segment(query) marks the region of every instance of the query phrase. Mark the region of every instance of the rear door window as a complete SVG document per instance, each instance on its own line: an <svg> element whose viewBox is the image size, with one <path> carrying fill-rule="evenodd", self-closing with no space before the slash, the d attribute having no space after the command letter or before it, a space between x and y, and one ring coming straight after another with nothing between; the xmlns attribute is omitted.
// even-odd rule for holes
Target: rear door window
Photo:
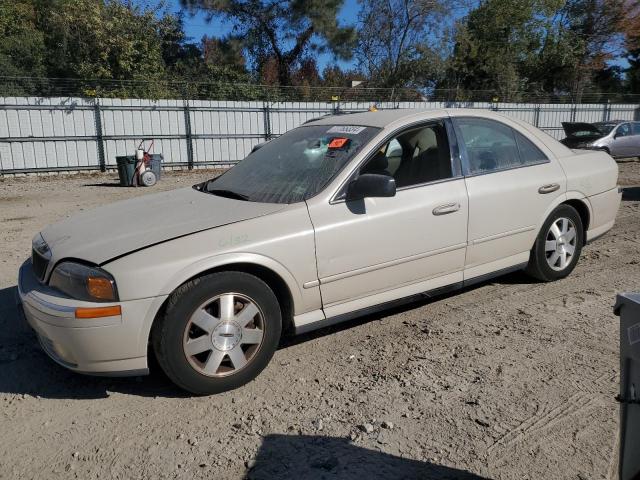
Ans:
<svg viewBox="0 0 640 480"><path fill-rule="evenodd" d="M523 165L532 165L548 161L548 157L535 145L528 139L525 136L514 130L514 132L522 166Z"/></svg>
<svg viewBox="0 0 640 480"><path fill-rule="evenodd" d="M463 118L455 119L466 153L468 168L467 175L473 175L484 174L502 170L547 162L548 158L542 151L523 135L503 123L493 120L478 118Z"/></svg>

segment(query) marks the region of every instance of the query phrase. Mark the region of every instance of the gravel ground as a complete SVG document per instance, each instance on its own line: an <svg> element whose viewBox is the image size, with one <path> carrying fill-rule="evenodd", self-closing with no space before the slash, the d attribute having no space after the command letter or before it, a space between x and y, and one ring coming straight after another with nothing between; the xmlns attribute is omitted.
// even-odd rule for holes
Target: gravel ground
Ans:
<svg viewBox="0 0 640 480"><path fill-rule="evenodd" d="M239 390L204 398L191 398L174 388L157 369L149 377L118 379L80 376L58 367L41 352L32 333L21 324L15 298L17 268L29 253L31 237L42 227L73 212L120 199L192 184L213 174L205 172L168 173L154 189L117 188L114 175L86 175L0 179L0 465L0 478L343 478L401 478L592 479L615 478L617 441L618 320L611 311L616 292L640 289L640 163L622 162L620 183L627 187L614 231L588 247L570 278L551 284L534 283L522 274L514 274L431 301L424 301L283 342L268 368L253 382Z"/></svg>

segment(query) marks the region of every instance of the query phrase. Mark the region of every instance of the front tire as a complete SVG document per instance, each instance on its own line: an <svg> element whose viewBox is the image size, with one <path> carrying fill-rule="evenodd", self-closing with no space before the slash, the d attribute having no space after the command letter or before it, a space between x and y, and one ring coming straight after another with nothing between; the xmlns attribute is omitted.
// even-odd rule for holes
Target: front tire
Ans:
<svg viewBox="0 0 640 480"><path fill-rule="evenodd" d="M266 366L272 357L278 345L282 328L281 312L276 296L266 283L252 275L240 272L218 272L189 281L174 292L169 299L165 314L154 326L152 337L153 347L161 368L176 385L194 394L203 395L213 394L237 388L253 380Z"/></svg>
<svg viewBox="0 0 640 480"><path fill-rule="evenodd" d="M572 272L579 258L584 241L583 225L579 214L574 208L568 205L561 205L552 212L543 225L537 237L531 252L529 263L525 271L530 275L538 279L546 282L564 278Z"/></svg>

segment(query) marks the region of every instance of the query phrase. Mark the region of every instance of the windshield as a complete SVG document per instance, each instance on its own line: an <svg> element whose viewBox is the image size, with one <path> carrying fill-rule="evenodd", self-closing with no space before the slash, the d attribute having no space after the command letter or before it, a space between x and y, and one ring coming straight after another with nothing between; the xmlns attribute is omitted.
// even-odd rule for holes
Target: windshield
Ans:
<svg viewBox="0 0 640 480"><path fill-rule="evenodd" d="M219 177L204 184L201 190L209 193L248 201L272 203L293 203L305 200L317 194L362 148L380 129L372 127L337 125L309 125L294 129L271 141L254 151L242 161Z"/></svg>

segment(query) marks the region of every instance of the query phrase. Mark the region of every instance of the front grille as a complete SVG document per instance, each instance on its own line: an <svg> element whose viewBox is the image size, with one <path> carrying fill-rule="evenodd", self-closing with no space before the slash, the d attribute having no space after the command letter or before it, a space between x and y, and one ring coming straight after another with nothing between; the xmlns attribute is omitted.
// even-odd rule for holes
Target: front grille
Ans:
<svg viewBox="0 0 640 480"><path fill-rule="evenodd" d="M37 277L40 281L43 281L45 276L48 264L48 260L41 255L34 249L32 251L32 263L34 272Z"/></svg>

